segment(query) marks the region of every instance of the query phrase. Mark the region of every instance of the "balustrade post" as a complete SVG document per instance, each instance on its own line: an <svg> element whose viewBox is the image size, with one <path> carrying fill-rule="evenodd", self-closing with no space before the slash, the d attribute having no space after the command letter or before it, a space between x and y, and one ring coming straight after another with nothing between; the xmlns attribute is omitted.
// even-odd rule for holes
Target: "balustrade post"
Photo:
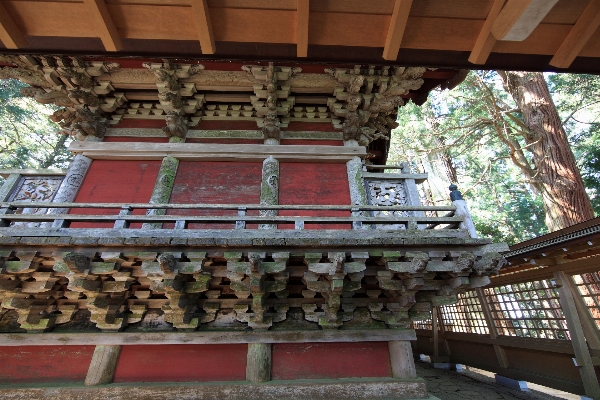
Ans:
<svg viewBox="0 0 600 400"><path fill-rule="evenodd" d="M476 230L467 205L460 192L455 184L451 184L449 188L450 190L450 197L452 204L456 207L455 216L463 217L463 221L460 223L459 228L462 229L467 230L471 238L478 238Z"/></svg>
<svg viewBox="0 0 600 400"><path fill-rule="evenodd" d="M235 229L246 229L246 221L244 220L240 220L236 221ZM246 207L238 207L238 216L245 217L246 215L247 211Z"/></svg>
<svg viewBox="0 0 600 400"><path fill-rule="evenodd" d="M355 157L346 163L350 195L351 204L355 206L363 206L368 205L368 201L362 175L362 161L359 157ZM364 211L353 210L351 215L358 218L366 216ZM362 223L357 221L358 222L353 222L353 229L367 229Z"/></svg>
<svg viewBox="0 0 600 400"><path fill-rule="evenodd" d="M116 229L124 229L129 228L130 224L130 222L125 220L117 219L114 224L113 228ZM124 206L119 213L119 216L125 216L132 215L132 208L128 206Z"/></svg>

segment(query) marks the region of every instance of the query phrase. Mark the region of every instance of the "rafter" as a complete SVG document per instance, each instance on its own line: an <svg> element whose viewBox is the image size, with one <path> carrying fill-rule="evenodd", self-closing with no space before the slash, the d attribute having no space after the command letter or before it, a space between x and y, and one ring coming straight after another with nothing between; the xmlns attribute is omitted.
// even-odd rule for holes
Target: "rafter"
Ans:
<svg viewBox="0 0 600 400"><path fill-rule="evenodd" d="M95 24L97 32L104 46L107 51L118 51L123 48L121 39L119 35L113 20L108 10L106 3L102 0L84 0L84 4L85 4L91 17Z"/></svg>
<svg viewBox="0 0 600 400"><path fill-rule="evenodd" d="M559 0L509 0L502 10L493 24L491 29L494 36L497 40L516 41L521 41L527 38L539 24L551 9Z"/></svg>
<svg viewBox="0 0 600 400"><path fill-rule="evenodd" d="M397 58L408 19L408 18L412 4L412 0L395 0L395 3L389 26L383 53L383 59L390 61L395 61Z"/></svg>
<svg viewBox="0 0 600 400"><path fill-rule="evenodd" d="M476 64L485 64L496 42L495 38L491 32L491 28L494 22L500 13L506 1L507 0L495 0L477 39L469 58L469 62Z"/></svg>
<svg viewBox="0 0 600 400"><path fill-rule="evenodd" d="M215 44L208 5L208 0L192 0L191 2L197 30L201 48L203 54L215 54Z"/></svg>
<svg viewBox="0 0 600 400"><path fill-rule="evenodd" d="M27 46L27 42L22 33L12 19L5 7L0 2L0 40L4 45L8 49L15 49L22 48Z"/></svg>
<svg viewBox="0 0 600 400"><path fill-rule="evenodd" d="M559 68L568 68L581 51L600 25L600 0L591 0L553 57L549 64Z"/></svg>
<svg viewBox="0 0 600 400"><path fill-rule="evenodd" d="M309 0L297 0L297 7L296 20L297 24L296 28L297 40L297 57L307 57L308 47L308 35L309 13Z"/></svg>

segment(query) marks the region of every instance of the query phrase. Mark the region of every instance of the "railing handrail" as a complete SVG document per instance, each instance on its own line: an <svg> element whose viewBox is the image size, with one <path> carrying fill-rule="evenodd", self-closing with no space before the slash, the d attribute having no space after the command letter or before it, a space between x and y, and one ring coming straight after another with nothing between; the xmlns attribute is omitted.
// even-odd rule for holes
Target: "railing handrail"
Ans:
<svg viewBox="0 0 600 400"><path fill-rule="evenodd" d="M11 208L15 209L24 208L85 208L108 209L190 209L198 210L199 209L236 210L240 209L253 210L322 210L345 211L451 211L455 211L456 207L452 205L446 206L386 206L364 205L271 205L249 204L204 204L200 203L188 204L164 203L159 204L141 203L65 203L43 202L1 202L0 208Z"/></svg>

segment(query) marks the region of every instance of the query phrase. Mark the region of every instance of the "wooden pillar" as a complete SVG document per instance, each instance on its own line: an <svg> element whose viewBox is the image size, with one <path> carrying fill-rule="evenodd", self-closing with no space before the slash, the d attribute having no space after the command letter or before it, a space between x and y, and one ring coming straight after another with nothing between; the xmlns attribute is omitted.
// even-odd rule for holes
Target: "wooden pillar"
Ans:
<svg viewBox="0 0 600 400"><path fill-rule="evenodd" d="M179 164L179 160L171 156L167 156L163 158L149 203L154 204L163 204L168 203L173 189L175 178ZM166 209L149 209L145 214L149 216L157 216L166 214ZM162 229L162 224L160 223L142 223L142 229Z"/></svg>
<svg viewBox="0 0 600 400"><path fill-rule="evenodd" d="M367 205L368 203L367 195L364 184L362 174L362 161L359 157L355 157L346 163L350 195L351 204L356 206ZM353 229L370 229L366 226L363 226L361 222L353 222ZM366 216L366 212L360 211L352 211L352 217L362 217Z"/></svg>
<svg viewBox="0 0 600 400"><path fill-rule="evenodd" d="M482 288L477 288L476 291L478 299L481 305L485 320L488 327L490 338L494 341L498 336L498 331L493 319L490 307ZM495 351L498 363L501 368L508 368L509 366L506 355L503 348L501 346L494 344L493 346Z"/></svg>
<svg viewBox="0 0 600 400"><path fill-rule="evenodd" d="M117 345L99 345L95 348L85 381L85 385L90 386L106 384L109 384L113 382L114 375L118 359L120 352L121 346Z"/></svg>
<svg viewBox="0 0 600 400"><path fill-rule="evenodd" d="M271 343L250 343L248 346L247 360L246 375L246 379L251 382L263 382L270 381L271 377Z"/></svg>
<svg viewBox="0 0 600 400"><path fill-rule="evenodd" d="M578 313L574 297L575 295L572 291L568 281L571 278L561 271L558 271L553 273L555 281L558 288L560 303L566 320L572 343L586 395L591 398L600 398L600 387L586 340L580 317Z"/></svg>
<svg viewBox="0 0 600 400"><path fill-rule="evenodd" d="M572 276L567 276L566 280L562 282L564 285L568 285L573 296L579 318L580 318L584 334L589 348L596 350L600 350L600 332L595 321L592 316L587 305L580 294Z"/></svg>
<svg viewBox="0 0 600 400"><path fill-rule="evenodd" d="M411 345L409 341L389 341L388 344L393 378L401 378L408 379L417 377L415 365Z"/></svg>

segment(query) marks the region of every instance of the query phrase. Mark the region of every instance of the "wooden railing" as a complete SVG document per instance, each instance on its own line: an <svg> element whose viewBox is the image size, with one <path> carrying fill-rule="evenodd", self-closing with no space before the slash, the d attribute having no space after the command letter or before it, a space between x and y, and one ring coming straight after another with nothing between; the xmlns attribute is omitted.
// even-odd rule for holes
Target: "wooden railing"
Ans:
<svg viewBox="0 0 600 400"><path fill-rule="evenodd" d="M455 229L465 219L460 216L454 216L456 206L357 206L335 205L292 205L224 204L159 204L137 203L90 203L6 202L0 204L0 226L8 227L13 223L45 223L54 228L67 228L73 222L94 223L113 223L113 228L128 228L133 223L157 224L174 223L175 229L186 229L190 223L215 224L232 223L236 229L245 229L247 224L293 224L296 229L303 229L306 224L328 225L345 224L358 228L364 225L403 225L407 229L434 228ZM352 216L251 216L246 213L251 210L266 211L282 211L280 210L333 212L346 211L350 212ZM449 212L442 217L410 216L397 216L375 217L363 215L373 211L417 213L423 211ZM167 215L149 210L169 210L212 211L218 214L223 211L237 211L237 215ZM117 211L114 215L78 214L74 209L90 210L111 209ZM26 209L37 209L43 209L45 213L18 213ZM133 215L133 210L145 210L147 215ZM72 209L73 214L62 211ZM64 213L52 212L59 209Z"/></svg>

